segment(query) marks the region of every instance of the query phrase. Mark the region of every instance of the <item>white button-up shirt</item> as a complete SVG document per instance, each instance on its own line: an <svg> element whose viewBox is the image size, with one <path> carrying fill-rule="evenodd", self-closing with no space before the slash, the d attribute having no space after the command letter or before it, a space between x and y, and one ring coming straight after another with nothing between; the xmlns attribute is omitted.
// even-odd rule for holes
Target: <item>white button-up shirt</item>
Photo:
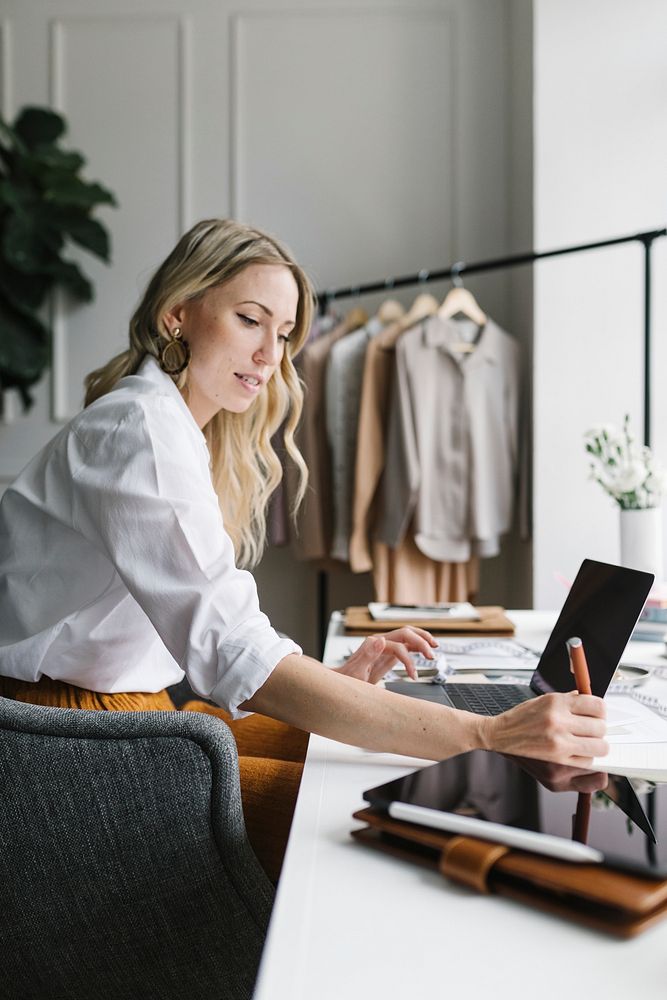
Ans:
<svg viewBox="0 0 667 1000"><path fill-rule="evenodd" d="M210 455L203 435L174 384L149 357L137 371L80 413L42 450L4 494L0 508L0 674L33 682L44 675L100 692L158 691L181 680L186 673L194 690L242 717L237 707L257 691L283 656L302 650L290 640L278 636L260 609L253 575L236 567L232 542L226 532L210 473Z"/></svg>

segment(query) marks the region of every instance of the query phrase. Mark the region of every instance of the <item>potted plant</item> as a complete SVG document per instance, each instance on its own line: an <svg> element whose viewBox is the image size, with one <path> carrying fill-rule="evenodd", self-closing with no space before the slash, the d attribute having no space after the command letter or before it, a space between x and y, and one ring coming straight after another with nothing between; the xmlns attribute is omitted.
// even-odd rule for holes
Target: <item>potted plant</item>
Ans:
<svg viewBox="0 0 667 1000"><path fill-rule="evenodd" d="M99 204L116 205L113 194L100 184L84 180L79 174L86 161L79 152L62 149L59 141L67 129L63 117L49 109L29 107L22 110L11 125L0 118L0 394L9 387L19 390L25 410L32 404L30 389L50 363L51 332L46 307L53 288L59 285L80 302L93 299L93 286L75 262L66 257L73 242L108 263L110 256L110 242L107 229L91 215Z"/></svg>

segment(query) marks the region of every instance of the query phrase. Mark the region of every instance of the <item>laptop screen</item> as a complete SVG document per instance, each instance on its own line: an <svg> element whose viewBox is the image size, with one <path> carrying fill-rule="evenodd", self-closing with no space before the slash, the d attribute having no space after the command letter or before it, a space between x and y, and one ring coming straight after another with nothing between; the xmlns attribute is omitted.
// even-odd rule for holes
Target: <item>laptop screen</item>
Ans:
<svg viewBox="0 0 667 1000"><path fill-rule="evenodd" d="M633 631L654 580L653 574L586 559L582 564L567 597L557 621L531 680L531 687L537 694L572 691L575 686L569 663L566 640L575 636L581 638L587 659L593 695L603 697Z"/></svg>

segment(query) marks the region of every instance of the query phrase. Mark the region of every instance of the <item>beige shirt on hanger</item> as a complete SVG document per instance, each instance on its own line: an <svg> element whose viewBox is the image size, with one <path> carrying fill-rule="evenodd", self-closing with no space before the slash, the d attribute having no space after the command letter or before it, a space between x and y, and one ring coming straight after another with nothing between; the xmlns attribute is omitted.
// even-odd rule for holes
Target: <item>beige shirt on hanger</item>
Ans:
<svg viewBox="0 0 667 1000"><path fill-rule="evenodd" d="M474 352L460 353L461 333L455 321L432 316L399 340L396 349L396 383L392 397L378 539L392 546L399 545L412 524L416 546L431 559L464 561L474 554L491 557L499 552L499 537L511 527L517 465L519 381L519 351L515 340L489 319L480 334Z"/></svg>
<svg viewBox="0 0 667 1000"><path fill-rule="evenodd" d="M349 558L351 569L355 572L367 572L373 568L371 545L375 514L375 497L384 466L385 432L385 423L388 406L388 396L396 342L403 330L400 321L388 326L368 343L364 363L358 424L351 534L349 545Z"/></svg>
<svg viewBox="0 0 667 1000"><path fill-rule="evenodd" d="M370 342L382 329L382 321L374 316L365 326L340 339L331 347L326 365L325 391L325 402L326 426L331 458L331 503L333 515L331 557L346 562L349 558L349 542L350 538L359 411L365 355Z"/></svg>
<svg viewBox="0 0 667 1000"><path fill-rule="evenodd" d="M355 467L355 483L349 556L351 569L356 572L373 571L375 598L380 601L421 602L464 600L476 594L478 587L478 563L476 558L460 563L433 561L420 552L409 534L397 548L391 549L383 543L371 540L375 525L377 492L384 466L386 416L388 407L395 344L403 330L401 323L396 322L387 327L368 343L363 374Z"/></svg>

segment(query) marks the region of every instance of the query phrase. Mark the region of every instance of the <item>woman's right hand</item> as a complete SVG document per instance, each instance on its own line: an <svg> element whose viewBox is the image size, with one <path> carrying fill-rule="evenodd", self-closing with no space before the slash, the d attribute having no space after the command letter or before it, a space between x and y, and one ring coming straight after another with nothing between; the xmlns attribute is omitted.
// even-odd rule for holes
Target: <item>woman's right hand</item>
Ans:
<svg viewBox="0 0 667 1000"><path fill-rule="evenodd" d="M581 695L575 691L567 693L550 693L528 700L500 715L484 719L484 733L487 749L574 766L586 767L594 757L605 756L609 749L606 739L605 707L602 699L591 695Z"/></svg>

